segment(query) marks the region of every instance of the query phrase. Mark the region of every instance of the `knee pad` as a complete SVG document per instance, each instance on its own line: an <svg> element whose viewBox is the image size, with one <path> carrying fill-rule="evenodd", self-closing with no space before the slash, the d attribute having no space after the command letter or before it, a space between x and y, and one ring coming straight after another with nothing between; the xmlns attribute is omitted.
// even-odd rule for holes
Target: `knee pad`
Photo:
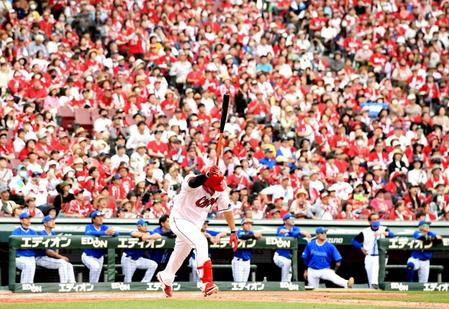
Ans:
<svg viewBox="0 0 449 309"><path fill-rule="evenodd" d="M409 262L407 264L407 270L414 270L415 265L413 264L415 263Z"/></svg>

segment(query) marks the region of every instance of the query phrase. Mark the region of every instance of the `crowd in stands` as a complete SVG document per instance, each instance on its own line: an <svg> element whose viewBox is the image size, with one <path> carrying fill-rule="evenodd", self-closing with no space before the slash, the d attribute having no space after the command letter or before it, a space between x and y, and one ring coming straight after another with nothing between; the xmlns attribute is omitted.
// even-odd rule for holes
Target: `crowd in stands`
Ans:
<svg viewBox="0 0 449 309"><path fill-rule="evenodd" d="M281 218L289 212L302 219L365 219L373 211L388 220L449 220L449 115L449 1L349 0L286 1L212 0L161 1L155 0L59 0L37 1L11 0L1 2L0 56L0 215L17 216L24 208L34 217L52 212L64 217L88 217L93 210L103 210L107 217L130 218L157 218L168 212L186 174L200 172L215 161L223 94L230 94L231 105L225 131L225 149L218 166L226 176L235 216L262 219ZM63 109L87 111L92 117L92 127L64 122ZM211 212L211 218L220 218L220 213Z"/></svg>

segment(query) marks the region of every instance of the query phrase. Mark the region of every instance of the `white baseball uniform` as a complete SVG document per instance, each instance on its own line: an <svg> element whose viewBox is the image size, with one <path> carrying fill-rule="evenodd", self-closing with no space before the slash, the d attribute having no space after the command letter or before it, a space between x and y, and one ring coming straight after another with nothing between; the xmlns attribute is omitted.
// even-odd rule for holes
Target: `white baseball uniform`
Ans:
<svg viewBox="0 0 449 309"><path fill-rule="evenodd" d="M36 265L35 259L36 251L32 249L16 249L16 267L21 270L21 276L20 283L25 283L29 284L34 282L34 277L35 273ZM30 228L25 228L22 226L20 226L12 231L11 236L36 236L37 232Z"/></svg>
<svg viewBox="0 0 449 309"><path fill-rule="evenodd" d="M63 259L52 258L52 257L46 255L46 250L37 250L36 253L36 265L49 269L58 269L60 279L60 283L76 283L75 278L73 266L72 264ZM54 236L57 234L53 232L49 233L45 230L39 232L39 235L48 236Z"/></svg>
<svg viewBox="0 0 449 309"><path fill-rule="evenodd" d="M370 227L365 228L354 240L361 244L362 248L366 250L367 254L364 261L365 267L367 274L368 279L369 287L379 284L378 280L379 274L379 256L377 240L381 238L385 238L384 234L376 236L375 233L383 233L387 231L387 228L383 226L379 226L378 230L374 230Z"/></svg>
<svg viewBox="0 0 449 309"><path fill-rule="evenodd" d="M170 227L177 237L174 250L164 271L161 271L159 275L165 284L172 285L174 281L176 273L193 248L195 252L196 269L201 266L209 259L208 252L208 243L205 236L201 231L202 226L212 206L217 202L219 211L225 211L230 209L230 204L228 195L223 192L215 192L212 196L201 186L195 188L191 188L188 183L191 178L196 176L192 174L186 177L182 184L180 193L174 199L174 205L171 212L170 221ZM199 270L198 277L202 278L202 270Z"/></svg>
<svg viewBox="0 0 449 309"><path fill-rule="evenodd" d="M121 263L122 269L124 276L124 282L128 283L132 282L132 278L137 268L138 269L145 269L146 271L144 276L141 282L150 282L158 266L157 262L145 257L145 251L137 249L127 249L122 253ZM151 235L153 232L146 232Z"/></svg>
<svg viewBox="0 0 449 309"><path fill-rule="evenodd" d="M417 258L410 257L407 261L407 264L413 263L413 271L418 271L418 277L419 283L427 283L428 281L430 269L430 260L420 260Z"/></svg>

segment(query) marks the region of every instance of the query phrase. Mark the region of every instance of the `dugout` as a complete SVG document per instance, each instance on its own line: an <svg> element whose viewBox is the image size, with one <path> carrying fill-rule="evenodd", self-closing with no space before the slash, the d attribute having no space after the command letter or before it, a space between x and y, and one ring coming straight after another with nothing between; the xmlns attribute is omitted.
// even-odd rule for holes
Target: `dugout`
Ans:
<svg viewBox="0 0 449 309"><path fill-rule="evenodd" d="M296 225L313 234L317 226L324 226L329 229L328 237L329 241L335 244L343 256L343 262L338 272L343 277L354 276L357 284L367 282L366 273L364 267L362 254L351 245L352 238L368 225L363 221L326 221L296 220ZM254 249L254 257L251 263L257 265L256 281L280 281L280 269L272 263L273 250L263 249ZM11 231L18 226L18 218L0 218L0 250L1 286L6 286L8 282L8 238ZM78 219L62 218L57 220L55 232L59 235L82 235L86 224L90 223L90 219ZM403 222L392 222L386 221L382 223L387 226L397 235L410 237L417 228L417 221ZM434 257L431 261L431 265L441 265L445 268L442 277L442 282L449 282L449 251L442 250L434 253ZM262 232L264 236L274 236L277 227L283 224L281 220L263 220L255 222L254 229ZM117 219L106 219L105 223L116 228L121 235L126 235L135 228L135 220ZM232 258L232 251L219 249L212 246L210 250L214 263L222 265L229 264ZM387 252L389 264L401 265L406 263L409 252L402 250L392 249ZM400 269L389 269L385 281L406 281L406 272ZM443 222L434 222L430 230L449 238L449 223ZM43 281L42 276L46 276L46 281L58 282L58 275L56 271L47 272L43 271L36 271L36 282ZM214 270L214 276L221 281L232 281L231 269L221 268ZM227 231L225 221L210 221L209 229ZM74 264L80 264L80 249L76 250L67 250ZM185 263L179 274L179 280L188 281L190 270ZM298 270L299 280L303 281L302 274L304 270L304 266L299 256ZM42 226L39 219L32 219L32 228L40 230ZM437 281L438 272L430 271L430 281ZM300 255L306 242L300 239L298 255ZM149 220L151 228L157 226L156 220ZM84 269L84 281L87 281L87 269ZM120 269L117 277L120 280ZM119 264L119 254L116 262ZM138 279L140 274L136 273Z"/></svg>

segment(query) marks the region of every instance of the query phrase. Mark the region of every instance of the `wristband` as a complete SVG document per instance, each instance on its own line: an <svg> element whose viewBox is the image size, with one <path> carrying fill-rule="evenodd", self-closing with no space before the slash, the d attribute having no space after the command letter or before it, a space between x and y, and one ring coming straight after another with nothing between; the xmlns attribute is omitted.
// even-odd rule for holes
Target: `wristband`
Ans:
<svg viewBox="0 0 449 309"><path fill-rule="evenodd" d="M234 234L237 232L235 230L230 230L232 231L229 233Z"/></svg>

